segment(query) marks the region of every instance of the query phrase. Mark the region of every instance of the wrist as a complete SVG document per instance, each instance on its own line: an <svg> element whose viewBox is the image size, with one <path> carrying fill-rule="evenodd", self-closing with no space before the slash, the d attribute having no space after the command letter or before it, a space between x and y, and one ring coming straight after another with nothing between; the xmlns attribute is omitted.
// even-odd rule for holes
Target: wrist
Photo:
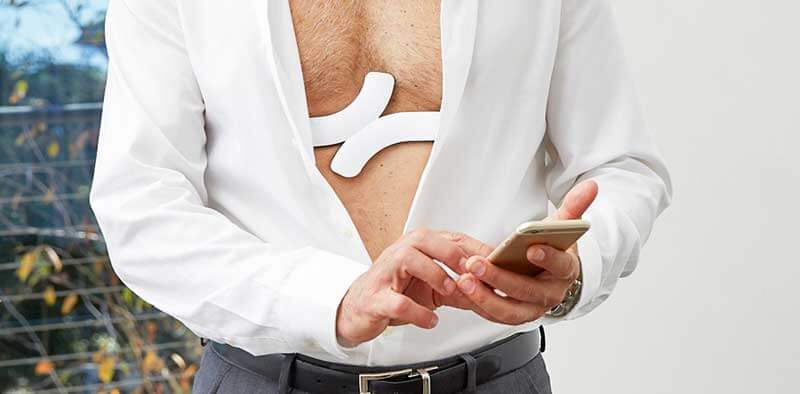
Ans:
<svg viewBox="0 0 800 394"><path fill-rule="evenodd" d="M335 329L336 335L336 339L339 346L346 348L350 348L354 347L358 345L353 339L349 338L346 334L347 330L345 329L346 323L344 320L344 314L343 312L345 300L350 291L348 290L339 305L337 309L336 318L336 325Z"/></svg>
<svg viewBox="0 0 800 394"><path fill-rule="evenodd" d="M342 300L337 310L335 333L338 346L346 351L357 347L370 339L364 337L363 333L358 330L360 318L359 320L354 313L353 306L349 301L348 296L351 290L348 290Z"/></svg>

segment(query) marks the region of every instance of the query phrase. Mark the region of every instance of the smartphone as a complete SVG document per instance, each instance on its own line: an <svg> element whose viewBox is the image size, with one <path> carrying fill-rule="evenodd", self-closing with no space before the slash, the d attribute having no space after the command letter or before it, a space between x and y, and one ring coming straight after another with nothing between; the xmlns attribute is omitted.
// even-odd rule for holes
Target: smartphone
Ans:
<svg viewBox="0 0 800 394"><path fill-rule="evenodd" d="M545 244L560 250L566 250L590 229L590 222L583 220L555 220L553 221L534 221L523 223L486 258L494 264L505 269L526 275L536 275L544 270L530 263L526 254L529 247L534 244Z"/></svg>

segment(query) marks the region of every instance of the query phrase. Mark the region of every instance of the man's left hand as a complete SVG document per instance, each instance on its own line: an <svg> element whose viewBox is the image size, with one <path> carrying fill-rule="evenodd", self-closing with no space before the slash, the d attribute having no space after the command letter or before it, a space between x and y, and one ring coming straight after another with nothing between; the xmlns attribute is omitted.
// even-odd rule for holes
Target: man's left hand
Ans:
<svg viewBox="0 0 800 394"><path fill-rule="evenodd" d="M504 324L517 325L536 320L561 302L569 288L580 274L580 262L575 244L564 252L545 245L533 245L526 251L529 262L545 270L536 276L521 275L495 266L485 258L485 254L474 255L467 260L461 269L463 273L457 283L459 288L466 298L473 304L471 309L488 320ZM598 190L597 184L593 181L584 181L569 191L558 211L546 220L556 220L579 219L596 197ZM506 296L498 295L493 289L501 290Z"/></svg>

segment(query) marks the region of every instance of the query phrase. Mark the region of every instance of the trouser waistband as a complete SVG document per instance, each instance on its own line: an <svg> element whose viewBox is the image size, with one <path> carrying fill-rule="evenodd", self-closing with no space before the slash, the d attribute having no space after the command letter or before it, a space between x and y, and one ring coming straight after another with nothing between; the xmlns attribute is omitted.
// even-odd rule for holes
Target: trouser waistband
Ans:
<svg viewBox="0 0 800 394"><path fill-rule="evenodd" d="M522 367L544 350L543 329L517 334L467 353L429 362L383 367L357 366L323 361L300 354L274 354L254 356L239 348L211 341L210 349L232 364L262 376L270 381L277 382L282 392L287 392L292 388L313 393L353 392L364 393L429 393L432 387L436 393L474 392L476 386Z"/></svg>

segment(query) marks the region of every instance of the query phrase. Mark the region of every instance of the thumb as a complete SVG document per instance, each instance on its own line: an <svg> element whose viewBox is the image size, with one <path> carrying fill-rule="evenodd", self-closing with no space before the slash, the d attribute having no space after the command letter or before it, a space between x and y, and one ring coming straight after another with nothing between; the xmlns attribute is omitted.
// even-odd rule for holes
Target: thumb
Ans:
<svg viewBox="0 0 800 394"><path fill-rule="evenodd" d="M596 182L592 180L586 180L573 187L566 195L563 200L561 205L558 209L548 220L561 220L580 219L583 214L590 206L598 194L598 186Z"/></svg>

